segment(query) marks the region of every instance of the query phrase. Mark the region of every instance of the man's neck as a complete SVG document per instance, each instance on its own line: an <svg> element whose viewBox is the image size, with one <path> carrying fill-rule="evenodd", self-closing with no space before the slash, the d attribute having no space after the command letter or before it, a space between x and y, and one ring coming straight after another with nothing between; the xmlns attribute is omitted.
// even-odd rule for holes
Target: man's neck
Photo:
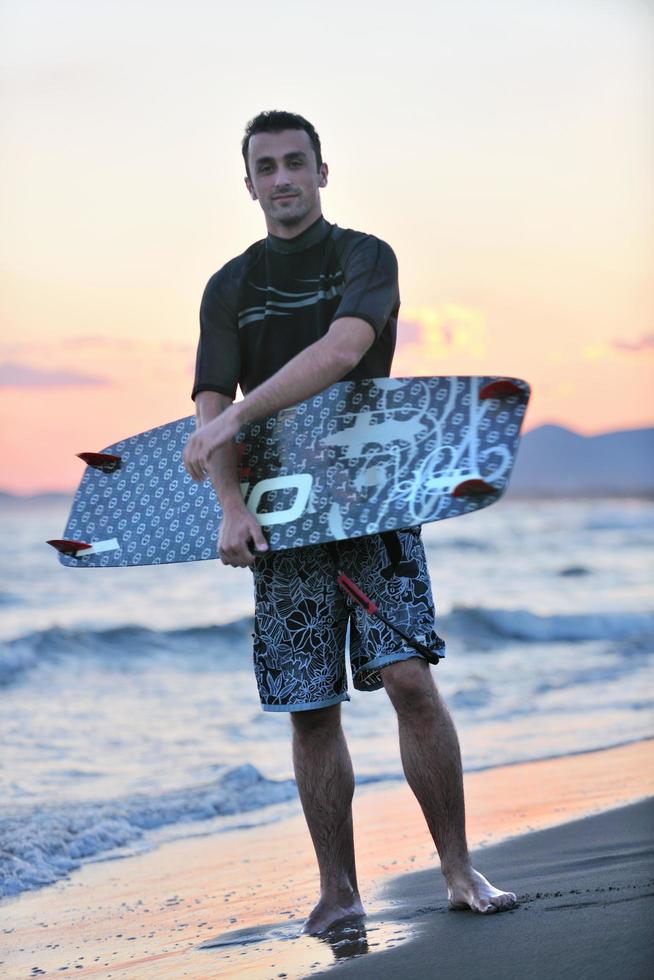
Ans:
<svg viewBox="0 0 654 980"><path fill-rule="evenodd" d="M318 206L302 219L294 224L283 224L266 217L266 226L268 232L276 237L288 240L295 238L302 234L305 230L315 223L318 219L322 217L321 207Z"/></svg>
<svg viewBox="0 0 654 980"><path fill-rule="evenodd" d="M296 254L316 245L324 239L329 232L331 226L320 214L313 224L291 238L282 238L272 233L267 234L266 245L269 250L284 255Z"/></svg>

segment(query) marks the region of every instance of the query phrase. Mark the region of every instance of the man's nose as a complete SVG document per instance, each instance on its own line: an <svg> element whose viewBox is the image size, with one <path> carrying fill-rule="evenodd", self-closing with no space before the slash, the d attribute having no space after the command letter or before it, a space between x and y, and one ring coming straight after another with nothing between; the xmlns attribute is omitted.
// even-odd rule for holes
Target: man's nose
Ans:
<svg viewBox="0 0 654 980"><path fill-rule="evenodd" d="M277 170L275 177L275 187L282 187L287 186L291 184L290 173L284 166L280 166Z"/></svg>

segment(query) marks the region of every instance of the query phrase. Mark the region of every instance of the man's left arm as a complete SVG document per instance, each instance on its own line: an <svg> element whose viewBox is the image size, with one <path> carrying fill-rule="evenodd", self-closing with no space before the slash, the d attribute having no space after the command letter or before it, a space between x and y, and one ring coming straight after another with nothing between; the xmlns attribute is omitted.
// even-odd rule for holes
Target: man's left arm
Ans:
<svg viewBox="0 0 654 980"><path fill-rule="evenodd" d="M213 420L196 431L188 441L184 453L184 461L189 474L197 481L205 480L210 455L218 448L226 444L245 423L272 415L284 408L309 398L345 377L356 366L375 340L375 332L370 323L360 318L345 316L333 321L326 335L303 350L266 381L259 385L241 401L233 404Z"/></svg>

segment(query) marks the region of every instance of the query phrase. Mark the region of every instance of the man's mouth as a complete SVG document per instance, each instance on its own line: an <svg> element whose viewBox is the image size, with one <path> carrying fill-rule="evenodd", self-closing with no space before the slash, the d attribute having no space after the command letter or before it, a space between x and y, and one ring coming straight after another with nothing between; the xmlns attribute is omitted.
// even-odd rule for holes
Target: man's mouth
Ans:
<svg viewBox="0 0 654 980"><path fill-rule="evenodd" d="M281 200L288 200L296 197L300 195L293 193L283 194L274 196L272 199L276 201Z"/></svg>

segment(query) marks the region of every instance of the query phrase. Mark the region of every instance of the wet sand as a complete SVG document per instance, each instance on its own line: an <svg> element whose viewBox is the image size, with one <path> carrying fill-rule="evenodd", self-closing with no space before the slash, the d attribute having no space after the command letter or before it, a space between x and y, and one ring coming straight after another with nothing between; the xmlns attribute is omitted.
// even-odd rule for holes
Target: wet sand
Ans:
<svg viewBox="0 0 654 980"><path fill-rule="evenodd" d="M446 911L442 878L431 870L400 877L383 890L386 903L399 922L412 924L414 939L373 956L360 955L343 964L337 975L357 980L381 980L404 977L414 980L487 980L521 978L542 980L648 980L654 975L654 797L643 802L511 840L477 855L490 879L509 879L521 902L517 909L490 917ZM374 920L366 924L368 930L375 925Z"/></svg>
<svg viewBox="0 0 654 980"><path fill-rule="evenodd" d="M654 796L654 740L647 740L619 748L466 774L467 832L478 868L499 886L519 892L522 904L516 911L488 917L446 911L444 886L420 810L406 785L360 788L355 798L355 828L360 884L368 915L364 928L344 927L325 939L299 937L300 924L316 899L316 864L301 814L265 826L207 835L195 824L193 837L163 845L155 852L87 865L61 883L0 903L1 934L0 976L11 978L69 974L125 980L139 978L298 978L323 971L338 958L340 971L387 977L546 977L572 976L566 963L573 962L575 979L607 976L612 954L624 968L616 973L625 980L641 978L640 967L652 954L637 923L652 925L652 811L649 803L619 811L612 809ZM496 965L487 973L483 962L491 954ZM555 831L542 830L571 821Z"/></svg>

